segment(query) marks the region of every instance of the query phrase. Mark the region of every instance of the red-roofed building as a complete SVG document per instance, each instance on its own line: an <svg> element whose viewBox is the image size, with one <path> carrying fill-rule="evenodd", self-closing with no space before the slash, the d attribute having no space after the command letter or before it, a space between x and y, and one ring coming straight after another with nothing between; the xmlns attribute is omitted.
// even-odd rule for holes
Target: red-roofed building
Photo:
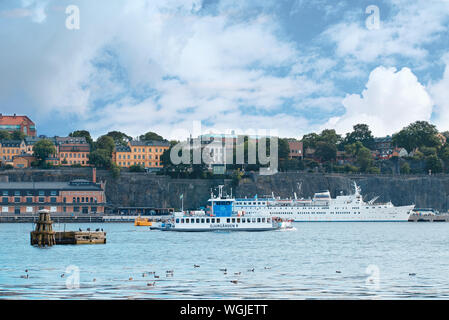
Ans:
<svg viewBox="0 0 449 320"><path fill-rule="evenodd" d="M4 115L0 113L0 130L4 130L10 132L12 132L17 130L23 132L27 136L36 136L36 130L34 122L30 120L27 116L19 116L15 114L11 116Z"/></svg>

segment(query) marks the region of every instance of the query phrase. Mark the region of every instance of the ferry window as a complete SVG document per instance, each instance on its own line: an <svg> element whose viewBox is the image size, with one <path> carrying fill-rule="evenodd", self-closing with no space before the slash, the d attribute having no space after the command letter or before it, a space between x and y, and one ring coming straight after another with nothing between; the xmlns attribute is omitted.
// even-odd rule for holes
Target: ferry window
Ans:
<svg viewBox="0 0 449 320"><path fill-rule="evenodd" d="M205 221L205 219L203 217L201 220L201 223L204 223Z"/></svg>
<svg viewBox="0 0 449 320"><path fill-rule="evenodd" d="M246 219L244 218L242 218L242 223L245 223L246 221Z"/></svg>
<svg viewBox="0 0 449 320"><path fill-rule="evenodd" d="M210 219L208 217L206 220L206 223L210 223Z"/></svg>
<svg viewBox="0 0 449 320"><path fill-rule="evenodd" d="M181 219L181 223L184 223L184 219Z"/></svg>
<svg viewBox="0 0 449 320"><path fill-rule="evenodd" d="M259 217L258 219L257 217L257 222L260 223L261 222Z"/></svg>
<svg viewBox="0 0 449 320"><path fill-rule="evenodd" d="M220 223L220 219L218 217L217 219L217 223Z"/></svg>
<svg viewBox="0 0 449 320"><path fill-rule="evenodd" d="M212 223L215 223L215 218L210 219L212 220Z"/></svg>
<svg viewBox="0 0 449 320"><path fill-rule="evenodd" d="M252 218L252 222L255 223L256 222L256 218Z"/></svg>
<svg viewBox="0 0 449 320"><path fill-rule="evenodd" d="M176 223L179 223L179 219L176 219Z"/></svg>
<svg viewBox="0 0 449 320"><path fill-rule="evenodd" d="M232 218L232 223L235 223L235 218Z"/></svg>
<svg viewBox="0 0 449 320"><path fill-rule="evenodd" d="M270 223L271 219L269 218L267 218L267 222Z"/></svg>
<svg viewBox="0 0 449 320"><path fill-rule="evenodd" d="M264 223L265 222L265 218L262 218L262 222Z"/></svg>
<svg viewBox="0 0 449 320"><path fill-rule="evenodd" d="M240 223L240 218L237 218L237 223Z"/></svg>
<svg viewBox="0 0 449 320"><path fill-rule="evenodd" d="M187 217L185 220L185 223L189 223L189 219Z"/></svg>
<svg viewBox="0 0 449 320"><path fill-rule="evenodd" d="M227 219L227 223L230 223L230 219L228 217Z"/></svg>
<svg viewBox="0 0 449 320"><path fill-rule="evenodd" d="M200 223L200 219L198 217L196 220L196 223Z"/></svg>

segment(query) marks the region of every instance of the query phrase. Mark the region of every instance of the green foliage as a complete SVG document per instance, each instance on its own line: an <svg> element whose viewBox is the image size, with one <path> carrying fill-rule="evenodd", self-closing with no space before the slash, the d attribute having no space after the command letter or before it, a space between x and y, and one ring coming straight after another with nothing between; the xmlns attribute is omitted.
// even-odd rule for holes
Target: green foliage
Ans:
<svg viewBox="0 0 449 320"><path fill-rule="evenodd" d="M342 145L353 144L357 142L361 142L363 146L369 149L372 149L374 145L374 138L370 130L369 131L369 126L365 124L357 124L353 126L353 130L351 133L347 133Z"/></svg>
<svg viewBox="0 0 449 320"><path fill-rule="evenodd" d="M364 147L362 143L358 141L352 144L346 145L345 146L345 152L350 156L354 156L356 159L356 163L360 168L361 172L366 172L368 168L372 166L373 161L371 152L368 148Z"/></svg>
<svg viewBox="0 0 449 320"><path fill-rule="evenodd" d="M51 141L47 139L42 139L35 143L34 147L33 148L34 155L41 165L45 161L45 159L52 155L56 154L56 149L52 141Z"/></svg>
<svg viewBox="0 0 449 320"><path fill-rule="evenodd" d="M344 167L345 172L350 173L358 173L360 171L358 167L348 164L347 163Z"/></svg>
<svg viewBox="0 0 449 320"><path fill-rule="evenodd" d="M139 165L132 165L129 167L129 171L132 172L145 172L145 168L143 166Z"/></svg>
<svg viewBox="0 0 449 320"><path fill-rule="evenodd" d="M0 140L11 140L11 135L8 131L4 130L0 130Z"/></svg>
<svg viewBox="0 0 449 320"><path fill-rule="evenodd" d="M111 156L109 152L109 150L103 149L97 149L93 151L92 151L89 156L89 163L95 166L95 167L104 168L111 168L112 162Z"/></svg>
<svg viewBox="0 0 449 320"><path fill-rule="evenodd" d="M115 149L115 143L112 137L106 135L102 135L104 136L99 137L96 142L95 145L95 149L99 149L106 150L109 156L110 157L111 157L113 152Z"/></svg>
<svg viewBox="0 0 449 320"><path fill-rule="evenodd" d="M432 173L438 173L442 172L442 166L441 161L436 155L433 155L426 157L426 171L431 170Z"/></svg>
<svg viewBox="0 0 449 320"><path fill-rule="evenodd" d="M368 173L375 174L380 174L381 171L380 168L376 167L372 166L374 167L370 167L366 170Z"/></svg>
<svg viewBox="0 0 449 320"><path fill-rule="evenodd" d="M22 131L16 130L12 132L11 137L12 140L20 140L20 141L25 139L26 136Z"/></svg>
<svg viewBox="0 0 449 320"><path fill-rule="evenodd" d="M411 171L410 166L407 162L405 162L401 165L400 169L400 173L403 174L410 174Z"/></svg>
<svg viewBox="0 0 449 320"><path fill-rule="evenodd" d="M316 157L320 158L320 160L325 162L334 160L336 159L337 149L336 145L331 143L322 141L318 141L316 144L315 155Z"/></svg>
<svg viewBox="0 0 449 320"><path fill-rule="evenodd" d="M11 164L7 164L4 166L2 167L6 170L9 170L14 168Z"/></svg>
<svg viewBox="0 0 449 320"><path fill-rule="evenodd" d="M424 156L437 155L437 148L433 147L429 147L423 146L419 148L419 150Z"/></svg>
<svg viewBox="0 0 449 320"><path fill-rule="evenodd" d="M111 137L114 141L115 144L124 146L128 145L126 144L133 139L131 136L126 135L126 134L119 131L110 131L105 135Z"/></svg>
<svg viewBox="0 0 449 320"><path fill-rule="evenodd" d="M111 163L111 168L110 166L111 173L114 179L116 179L120 176L120 172L121 170L119 166L114 163Z"/></svg>
<svg viewBox="0 0 449 320"><path fill-rule="evenodd" d="M308 148L315 148L317 147L319 142L323 142L328 144L331 145L335 145L335 146L341 143L341 136L337 134L335 130L333 129L324 129L319 135L315 133L312 133L304 135L301 141L303 142L303 149L305 150Z"/></svg>
<svg viewBox="0 0 449 320"><path fill-rule="evenodd" d="M404 128L399 132L393 135L393 142L396 146L405 148L409 152L416 148L427 147L439 147L441 143L437 136L438 131L435 126L425 121L417 121Z"/></svg>
<svg viewBox="0 0 449 320"><path fill-rule="evenodd" d="M316 144L319 140L319 135L315 133L312 133L304 135L301 141L303 142L303 149L305 150L308 148L315 148L316 146Z"/></svg>
<svg viewBox="0 0 449 320"><path fill-rule="evenodd" d="M278 159L288 159L290 151L289 145L287 139L279 138L278 141Z"/></svg>
<svg viewBox="0 0 449 320"><path fill-rule="evenodd" d="M86 142L90 145L92 146L93 144L93 139L92 139L90 134L89 131L83 130L78 130L69 134L70 137L82 137L86 138Z"/></svg>
<svg viewBox="0 0 449 320"><path fill-rule="evenodd" d="M26 136L22 131L18 130L16 130L11 133L6 130L0 130L0 140L24 140Z"/></svg>
<svg viewBox="0 0 449 320"><path fill-rule="evenodd" d="M152 140L157 141L165 141L165 139L161 136L155 133L150 131L140 136L139 139L142 141L148 141Z"/></svg>

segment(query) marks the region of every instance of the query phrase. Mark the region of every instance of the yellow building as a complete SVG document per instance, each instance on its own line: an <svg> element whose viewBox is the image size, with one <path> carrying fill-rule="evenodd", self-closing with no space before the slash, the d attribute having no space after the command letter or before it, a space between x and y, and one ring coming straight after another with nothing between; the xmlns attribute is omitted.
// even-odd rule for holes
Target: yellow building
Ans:
<svg viewBox="0 0 449 320"><path fill-rule="evenodd" d="M22 154L26 152L26 146L24 141L16 140L2 140L4 141L0 141L0 159L3 165L4 164L9 163L13 161L14 156Z"/></svg>
<svg viewBox="0 0 449 320"><path fill-rule="evenodd" d="M161 157L165 150L169 149L170 143L163 141L130 141L127 146L116 146L116 149L113 155L113 160L118 166L123 167L129 167L133 165L139 165L145 168L162 168L163 166L161 161Z"/></svg>

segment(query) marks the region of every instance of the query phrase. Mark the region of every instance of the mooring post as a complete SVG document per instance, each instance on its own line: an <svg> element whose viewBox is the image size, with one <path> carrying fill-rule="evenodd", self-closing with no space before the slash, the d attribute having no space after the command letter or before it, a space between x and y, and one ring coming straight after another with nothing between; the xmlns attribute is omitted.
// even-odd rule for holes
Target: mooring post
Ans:
<svg viewBox="0 0 449 320"><path fill-rule="evenodd" d="M44 209L39 211L39 218L36 223L36 227L34 231L32 231L30 235L31 239L31 245L38 245L39 247L44 246L51 246L56 244L55 237L55 233L52 228L52 223L49 210Z"/></svg>

